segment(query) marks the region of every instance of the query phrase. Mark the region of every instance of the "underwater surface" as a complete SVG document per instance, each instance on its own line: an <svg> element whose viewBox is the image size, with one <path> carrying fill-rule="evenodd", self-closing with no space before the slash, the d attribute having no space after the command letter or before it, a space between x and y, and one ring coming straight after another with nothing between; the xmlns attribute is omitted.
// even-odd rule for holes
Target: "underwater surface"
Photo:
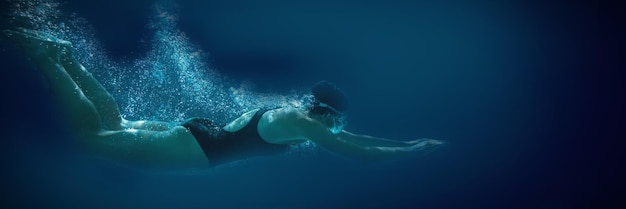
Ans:
<svg viewBox="0 0 626 209"><path fill-rule="evenodd" d="M247 160L204 170L165 171L144 170L112 162L81 150L44 79L19 48L4 37L0 38L0 54L2 58L2 132L0 190L0 208L606 208L625 206L622 153L617 135L625 126L614 123L624 112L623 83L615 81L618 70L602 47L619 48L619 43L609 41L607 34L615 30L610 12L601 11L606 5L596 2L516 1L362 1L348 0L288 1L213 0L209 1L164 1L150 0L125 1L35 0L2 2L2 29L18 26L36 28L72 42L82 63L113 94L125 118L178 121L191 117L208 117L224 122L258 106L283 106L298 103L316 81L328 80L338 85L351 100L347 129L352 132L402 140L430 138L447 141L446 146L431 152L400 159L366 164L333 154L311 144L295 147L285 155Z"/></svg>

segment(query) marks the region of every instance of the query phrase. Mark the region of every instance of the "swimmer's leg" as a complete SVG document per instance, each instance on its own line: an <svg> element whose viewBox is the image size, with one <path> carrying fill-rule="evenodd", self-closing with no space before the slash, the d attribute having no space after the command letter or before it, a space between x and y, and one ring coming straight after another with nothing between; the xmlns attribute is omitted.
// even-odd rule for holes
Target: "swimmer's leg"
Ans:
<svg viewBox="0 0 626 209"><path fill-rule="evenodd" d="M79 86L89 100L93 103L101 118L105 129L110 130L135 129L153 131L167 131L174 127L174 124L169 122L153 121L147 121L143 120L139 121L128 121L123 119L120 113L119 107L113 96L93 77L91 73L87 71L85 67L76 60L73 56L71 46L62 46L67 48L68 53L63 54L60 60L68 73Z"/></svg>
<svg viewBox="0 0 626 209"><path fill-rule="evenodd" d="M46 42L64 52L57 55L61 64L74 82L80 89L88 100L92 103L99 115L104 129L109 130L118 130L131 128L136 129L154 131L167 131L176 125L176 123L156 121L130 121L124 120L121 116L119 108L115 100L109 92L88 72L84 66L77 61L73 55L73 50L70 42L64 41L40 32L26 29L20 29L13 31L5 31L5 33L18 41L18 42L30 39L37 40L41 42ZM32 52L37 50L29 49L24 49Z"/></svg>
<svg viewBox="0 0 626 209"><path fill-rule="evenodd" d="M69 53L64 54L61 60L62 63L68 73L83 91L88 99L93 103L101 118L105 129L110 130L135 129L153 131L167 131L174 127L174 124L169 122L139 120L141 121L128 121L123 119L120 113L119 107L113 96L93 77L91 73L87 71L85 67L81 64L73 57L71 48L68 48Z"/></svg>
<svg viewBox="0 0 626 209"><path fill-rule="evenodd" d="M81 88L76 84L60 62L59 58L64 52L63 48L58 47L59 43L44 39L33 37L28 34L17 31L3 31L10 37L15 40L42 71L45 77L49 82L53 90L57 95L69 117L72 125L79 134L91 134L96 133L102 129L100 117L94 105L85 95ZM65 42L61 44L69 44L69 42Z"/></svg>
<svg viewBox="0 0 626 209"><path fill-rule="evenodd" d="M104 129L113 130L117 130L121 129L122 118L117 103L105 88L74 58L71 43L54 37L47 37L48 35L40 32L26 29L19 29L13 32L18 36L22 36L28 39L39 40L57 48L62 52L57 55L59 62L63 67L67 73L80 89L88 100L91 102L100 116Z"/></svg>
<svg viewBox="0 0 626 209"><path fill-rule="evenodd" d="M60 59L61 63L77 85L81 88L87 98L93 103L101 118L105 129L113 130L117 130L121 129L122 119L118 105L112 95L94 78L91 73L87 71L85 67L74 58L71 46L61 45L59 46L65 48L68 53L64 53Z"/></svg>

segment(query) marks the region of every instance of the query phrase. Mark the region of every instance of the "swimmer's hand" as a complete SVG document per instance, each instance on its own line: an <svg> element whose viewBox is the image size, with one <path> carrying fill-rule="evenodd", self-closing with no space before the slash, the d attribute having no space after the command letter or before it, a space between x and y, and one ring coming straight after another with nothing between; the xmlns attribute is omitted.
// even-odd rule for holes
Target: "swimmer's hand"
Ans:
<svg viewBox="0 0 626 209"><path fill-rule="evenodd" d="M419 139L406 142L407 146L377 147L368 147L364 149L369 150L375 150L380 153L388 153L384 156L404 156L414 154L426 154L446 144L440 140L422 138L424 139Z"/></svg>
<svg viewBox="0 0 626 209"><path fill-rule="evenodd" d="M444 141L440 140L425 138L421 138L423 139L412 140L407 142L410 146L406 147L409 149L406 151L429 151L435 148L436 148L440 147L446 144Z"/></svg>

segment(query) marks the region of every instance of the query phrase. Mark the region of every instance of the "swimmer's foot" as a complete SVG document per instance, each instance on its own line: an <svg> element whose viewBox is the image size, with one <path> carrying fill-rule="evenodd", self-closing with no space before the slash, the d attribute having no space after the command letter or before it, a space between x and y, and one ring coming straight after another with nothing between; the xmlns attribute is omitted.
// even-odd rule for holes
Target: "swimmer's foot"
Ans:
<svg viewBox="0 0 626 209"><path fill-rule="evenodd" d="M8 37L16 42L31 58L35 59L54 58L59 59L71 51L72 44L68 41L62 40L43 32L22 28L18 28L11 30L4 30L3 33Z"/></svg>

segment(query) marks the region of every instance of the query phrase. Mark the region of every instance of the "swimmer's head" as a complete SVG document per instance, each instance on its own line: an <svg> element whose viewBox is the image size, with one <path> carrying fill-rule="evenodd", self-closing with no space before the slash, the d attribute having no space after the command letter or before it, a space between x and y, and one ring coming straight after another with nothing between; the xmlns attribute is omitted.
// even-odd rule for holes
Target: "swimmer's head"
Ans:
<svg viewBox="0 0 626 209"><path fill-rule="evenodd" d="M320 121L328 126L330 131L335 134L340 133L347 122L345 112L348 108L348 101L346 96L333 84L327 81L320 81L312 88L312 99L311 104L308 109L311 115L316 116Z"/></svg>

